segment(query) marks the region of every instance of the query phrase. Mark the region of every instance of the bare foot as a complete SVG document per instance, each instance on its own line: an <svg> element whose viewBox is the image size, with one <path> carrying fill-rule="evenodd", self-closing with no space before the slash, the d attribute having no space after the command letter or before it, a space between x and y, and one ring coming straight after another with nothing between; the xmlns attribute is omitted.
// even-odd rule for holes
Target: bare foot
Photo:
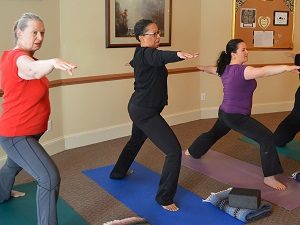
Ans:
<svg viewBox="0 0 300 225"><path fill-rule="evenodd" d="M185 152L185 155L190 156L190 154L188 150L188 148Z"/></svg>
<svg viewBox="0 0 300 225"><path fill-rule="evenodd" d="M277 190L285 190L286 188L286 186L275 178L274 176L270 176L268 177L264 177L264 183L268 186Z"/></svg>
<svg viewBox="0 0 300 225"><path fill-rule="evenodd" d="M23 192L21 192L13 190L11 192L11 197L12 197L16 198L25 196L25 193Z"/></svg>
<svg viewBox="0 0 300 225"><path fill-rule="evenodd" d="M169 211L174 211L174 212L179 210L179 208L174 204L176 203L172 203L172 204L164 206L162 205L163 208Z"/></svg>

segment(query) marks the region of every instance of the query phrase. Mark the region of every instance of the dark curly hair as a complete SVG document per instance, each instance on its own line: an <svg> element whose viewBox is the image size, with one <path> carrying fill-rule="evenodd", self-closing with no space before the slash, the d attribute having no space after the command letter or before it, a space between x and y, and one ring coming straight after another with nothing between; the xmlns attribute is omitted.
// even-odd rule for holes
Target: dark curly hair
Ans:
<svg viewBox="0 0 300 225"><path fill-rule="evenodd" d="M153 23L153 21L148 19L142 19L137 22L136 23L134 27L134 33L136 38L140 43L139 36L143 35L146 31L147 30L145 30L148 25L152 23Z"/></svg>

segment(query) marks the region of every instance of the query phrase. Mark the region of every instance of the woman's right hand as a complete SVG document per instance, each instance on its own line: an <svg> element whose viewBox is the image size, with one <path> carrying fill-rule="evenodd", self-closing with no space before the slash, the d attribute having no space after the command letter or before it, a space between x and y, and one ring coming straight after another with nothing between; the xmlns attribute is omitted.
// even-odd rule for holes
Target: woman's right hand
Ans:
<svg viewBox="0 0 300 225"><path fill-rule="evenodd" d="M198 65L196 66L199 71L204 72L215 75L219 75L217 73L217 67L215 66L210 66Z"/></svg>
<svg viewBox="0 0 300 225"><path fill-rule="evenodd" d="M300 66L294 65L290 65L292 66L287 66L286 72L287 71L288 72L292 72L299 73Z"/></svg>

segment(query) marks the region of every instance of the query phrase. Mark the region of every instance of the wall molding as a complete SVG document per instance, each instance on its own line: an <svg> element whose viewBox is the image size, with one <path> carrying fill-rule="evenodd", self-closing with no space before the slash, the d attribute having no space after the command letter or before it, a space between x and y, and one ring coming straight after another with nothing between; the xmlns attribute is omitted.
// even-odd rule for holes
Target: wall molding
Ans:
<svg viewBox="0 0 300 225"><path fill-rule="evenodd" d="M252 107L252 115L257 114L271 113L280 112L290 111L293 107L294 103L293 101L286 101L284 102L268 103L264 103L254 104ZM207 107L209 108L204 108L200 110L200 119L206 119L213 118L217 118L218 114L218 107Z"/></svg>
<svg viewBox="0 0 300 225"><path fill-rule="evenodd" d="M291 111L292 107L293 109L294 101L286 101L284 102L269 103L265 104L262 103L258 104L254 104L252 110L252 114L256 114L271 113L280 112Z"/></svg>
<svg viewBox="0 0 300 225"><path fill-rule="evenodd" d="M127 73L110 74L100 75L87 75L83 77L54 80L50 81L50 88L63 86L81 84L88 83L101 82L119 80L125 79L129 79L133 78L133 74L134 73L131 72ZM168 74L171 75L179 74L196 72L200 72L200 70L196 67L185 67L181 68L178 68L168 69ZM289 65L293 65L293 63L274 63L272 64L248 64L251 65L249 66L260 67L268 65L283 65L281 64ZM3 93L3 92L0 88L0 97L2 97Z"/></svg>
<svg viewBox="0 0 300 225"><path fill-rule="evenodd" d="M60 137L58 138L52 139L45 142L42 141L41 143L42 145L46 150L49 154L49 155L53 155L61 152L65 150L65 139L64 137Z"/></svg>
<svg viewBox="0 0 300 225"><path fill-rule="evenodd" d="M119 80L126 79L130 79L134 77L132 72L128 72L130 73L107 74L103 75L87 75L82 77L54 80L50 81L50 88L63 86L72 85L83 84L88 83L101 82ZM199 72L199 69L196 67L186 67L182 68L178 68L168 69L168 71L169 75L182 74L184 73ZM0 88L0 97L2 97L3 93L3 92Z"/></svg>

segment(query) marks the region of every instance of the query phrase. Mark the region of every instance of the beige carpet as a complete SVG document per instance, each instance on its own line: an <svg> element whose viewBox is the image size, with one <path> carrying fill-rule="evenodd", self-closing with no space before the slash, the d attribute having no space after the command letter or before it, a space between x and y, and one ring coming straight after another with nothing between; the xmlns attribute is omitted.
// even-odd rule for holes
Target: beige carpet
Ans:
<svg viewBox="0 0 300 225"><path fill-rule="evenodd" d="M120 152L127 141L129 137L125 137L117 139L83 147L66 151L58 154L53 157L59 167L62 176L61 195L68 203L92 225L101 225L106 222L127 217L136 216L134 212L130 211L126 206L119 202L80 172L83 170L113 164L118 157ZM255 147L237 140L241 135L232 131L212 147L215 150L236 158L256 165L260 165L259 154ZM210 178L182 166L179 184L205 199L212 192L216 192L228 188L228 186ZM210 129L216 119L205 119L178 125L172 127L178 138L181 144L183 149L186 149L199 134ZM250 224L253 225L300 225L300 208L289 211L274 205L272 214L268 217ZM136 159L140 163L157 172L160 173L164 158L163 154L149 141L146 142ZM285 113L272 113L253 116L273 131L278 124L287 114ZM289 175L296 170L300 170L300 163L296 161L280 156L285 175ZM17 183L21 183L31 181L31 178L23 172L18 176ZM198 225L202 225L200 220ZM300 196L294 196L299 198Z"/></svg>

